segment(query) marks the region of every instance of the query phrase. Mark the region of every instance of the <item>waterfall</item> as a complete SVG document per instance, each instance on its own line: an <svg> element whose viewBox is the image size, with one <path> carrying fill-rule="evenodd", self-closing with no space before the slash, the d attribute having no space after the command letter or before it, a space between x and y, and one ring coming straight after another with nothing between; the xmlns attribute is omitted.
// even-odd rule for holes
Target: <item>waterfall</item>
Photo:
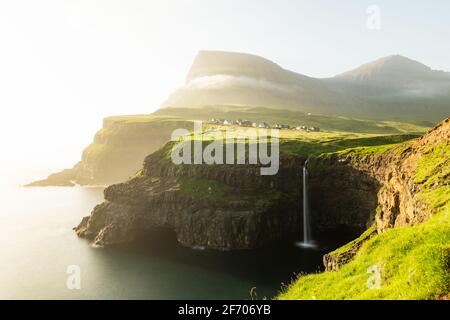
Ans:
<svg viewBox="0 0 450 320"><path fill-rule="evenodd" d="M308 244L311 243L311 237L310 216L309 208L308 193L308 172L307 165L308 161L306 161L303 168L303 240L304 244Z"/></svg>
<svg viewBox="0 0 450 320"><path fill-rule="evenodd" d="M297 242L296 245L300 247L312 248L315 247L314 241L312 240L311 231L310 212L308 194L308 170L307 166L309 161L305 161L303 168L303 242Z"/></svg>

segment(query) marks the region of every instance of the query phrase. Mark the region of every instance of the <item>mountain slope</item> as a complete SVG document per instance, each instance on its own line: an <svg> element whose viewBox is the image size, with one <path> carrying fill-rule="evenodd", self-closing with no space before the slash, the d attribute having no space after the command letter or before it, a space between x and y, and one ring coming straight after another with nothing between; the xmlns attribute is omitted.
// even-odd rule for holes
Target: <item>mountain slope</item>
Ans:
<svg viewBox="0 0 450 320"><path fill-rule="evenodd" d="M450 112L450 78L449 73L434 70L418 62L399 56L391 56L372 62L333 78L325 79L317 79L289 71L264 58L247 54L212 51L201 51L195 59L186 80L185 85L177 90L163 103L163 107L195 107L213 105L234 105L279 108L286 108L317 113L386 118L419 119L437 122L448 116Z"/></svg>
<svg viewBox="0 0 450 320"><path fill-rule="evenodd" d="M189 107L213 105L232 105L298 109L301 106L305 111L314 109L310 108L317 105L325 107L332 105L339 108L349 103L346 97L337 95L325 85L322 81L286 70L274 63L261 57L240 53L209 51L201 51L195 59L187 77L186 85L176 91L162 104L166 107Z"/></svg>
<svg viewBox="0 0 450 320"><path fill-rule="evenodd" d="M366 82L375 84L376 83L381 86L388 86L393 85L398 86L402 86L411 82L430 80L440 80L444 81L450 79L450 73L432 70L431 68L421 63L399 55L385 57L363 65L355 69L334 77L341 80Z"/></svg>

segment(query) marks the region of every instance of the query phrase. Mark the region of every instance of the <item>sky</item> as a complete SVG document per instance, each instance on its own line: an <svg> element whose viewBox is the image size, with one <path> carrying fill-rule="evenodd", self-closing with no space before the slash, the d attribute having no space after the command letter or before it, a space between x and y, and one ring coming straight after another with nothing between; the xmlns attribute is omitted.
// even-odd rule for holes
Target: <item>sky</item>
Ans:
<svg viewBox="0 0 450 320"><path fill-rule="evenodd" d="M0 140L2 147L0 172L5 176L43 177L56 170L70 166L80 159L82 149L88 145L101 125L104 117L110 115L148 113L156 109L172 91L183 84L191 63L199 50L220 50L253 53L274 61L285 68L314 77L329 77L356 67L361 64L390 54L400 54L424 63L435 69L450 71L450 1L394 0L313 0L89 0L76 1L62 0L0 0L0 104L2 119L0 126Z"/></svg>

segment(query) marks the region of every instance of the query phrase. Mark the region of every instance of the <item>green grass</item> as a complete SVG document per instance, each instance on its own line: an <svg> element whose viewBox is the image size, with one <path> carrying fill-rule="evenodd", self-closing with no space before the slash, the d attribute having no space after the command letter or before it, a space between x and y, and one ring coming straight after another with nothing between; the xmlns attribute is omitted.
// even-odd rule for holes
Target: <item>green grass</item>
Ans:
<svg viewBox="0 0 450 320"><path fill-rule="evenodd" d="M345 135L339 135L335 133L322 141L306 141L299 139L298 140L294 139L289 140L283 139L281 141L280 149L290 154L305 156L320 155L320 154L337 152L348 153L353 153L361 155L365 155L377 153L381 153L394 147L398 144L418 137L415 135L379 135L375 136L371 135L359 135L359 137L349 137Z"/></svg>
<svg viewBox="0 0 450 320"><path fill-rule="evenodd" d="M299 111L266 108L260 107L232 106L206 106L201 108L163 108L152 114L156 116L179 117L186 119L208 120L212 118L220 118L233 120L240 119L246 119L257 122L266 122L272 125L278 123L294 126L298 126L302 125L319 127L323 130L330 131L384 134L423 133L430 128L425 125L412 122L386 121L375 119L358 119L333 115L309 114Z"/></svg>
<svg viewBox="0 0 450 320"><path fill-rule="evenodd" d="M437 180L446 177L450 176L450 144L438 144L440 145L429 147L425 147L423 151L425 154L421 158L418 167L415 172L414 179L416 183L422 183L426 181L429 183L433 183Z"/></svg>
<svg viewBox="0 0 450 320"><path fill-rule="evenodd" d="M417 226L391 229L382 234L376 236L364 244L353 261L343 266L339 271L301 276L279 295L278 299L435 299L448 294L450 281L450 248L449 205L446 210L441 212L427 222ZM376 266L380 269L381 281L381 287L377 289L369 289L367 285L370 275L367 269L372 266Z"/></svg>
<svg viewBox="0 0 450 320"><path fill-rule="evenodd" d="M414 182L423 184L422 192L419 195L420 199L426 202L434 208L440 208L446 205L450 196L450 144L440 144L432 147L425 147L424 150L425 153L420 160L414 176Z"/></svg>
<svg viewBox="0 0 450 320"><path fill-rule="evenodd" d="M420 184L420 191L418 196L426 202L435 213L433 217L424 223L411 227L406 227L391 229L375 236L363 244L353 260L341 267L339 271L301 276L289 286L283 289L277 299L438 299L448 295L450 290L450 188L448 159L449 151L449 146L445 144L423 149L424 154L420 160L415 173L415 181ZM381 287L377 289L370 289L367 284L371 274L367 271L372 265L379 269L381 277ZM351 243L336 250L333 254L343 253L351 247Z"/></svg>
<svg viewBox="0 0 450 320"><path fill-rule="evenodd" d="M280 130L280 152L305 157L327 152L333 152L352 147L393 143L397 140L409 139L414 137L398 133L424 132L426 127L411 123L386 122L375 120L352 119L343 117L320 115L309 115L296 111L228 106L212 106L204 108L162 109L150 115L131 115L107 117L104 121L104 128L97 133L93 143L84 152L84 159L99 160L117 157L120 153L124 159L126 155L137 154L141 157L140 151L164 143L173 130L181 127L191 131L193 127L192 120L208 120L212 117L220 117L232 119L242 118L257 121L267 121L272 124L277 123L283 123L294 125L318 126L322 128L322 132L307 132L288 130ZM231 127L214 127L214 129L223 132ZM204 131L213 128L205 122Z"/></svg>
<svg viewBox="0 0 450 320"><path fill-rule="evenodd" d="M409 134L395 135L388 135L342 132L333 131L331 132L320 132L308 133L303 131L285 130L278 131L280 147L280 153L304 157L347 150L350 152L368 153L379 152L389 149L402 142L410 140L418 137L418 135ZM206 126L201 137L204 147L213 141L223 140L225 146L225 132L229 131L233 133L240 129L246 130L235 126L228 127L218 126ZM258 134L262 132L268 136L264 136L269 145L273 140L270 134L274 134L269 130L265 131L257 129ZM199 138L200 134L196 137L192 134L181 139L185 141L189 140L193 141ZM163 160L170 160L170 154L169 150ZM172 142L171 149L176 145ZM246 144L250 142L247 139ZM359 147L361 149L353 149ZM233 138L236 135L232 134Z"/></svg>

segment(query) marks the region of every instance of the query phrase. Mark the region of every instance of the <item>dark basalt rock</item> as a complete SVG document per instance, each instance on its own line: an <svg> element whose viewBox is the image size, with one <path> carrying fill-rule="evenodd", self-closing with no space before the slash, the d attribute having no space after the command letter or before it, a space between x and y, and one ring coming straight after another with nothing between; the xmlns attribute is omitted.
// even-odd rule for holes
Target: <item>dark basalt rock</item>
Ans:
<svg viewBox="0 0 450 320"><path fill-rule="evenodd" d="M176 165L161 162L162 149L147 158L141 175L125 183L111 186L105 190L105 202L94 209L90 217L85 217L75 230L79 236L93 240L94 245L106 246L129 242L151 232L157 228L168 228L175 231L180 244L190 247L201 247L221 250L236 249L249 249L259 247L269 242L297 235L299 229L300 201L299 195L301 178L299 174L303 159L282 155L279 173L274 176L260 176L260 167L251 165L197 165ZM192 179L203 186L203 190L195 190L188 183Z"/></svg>

